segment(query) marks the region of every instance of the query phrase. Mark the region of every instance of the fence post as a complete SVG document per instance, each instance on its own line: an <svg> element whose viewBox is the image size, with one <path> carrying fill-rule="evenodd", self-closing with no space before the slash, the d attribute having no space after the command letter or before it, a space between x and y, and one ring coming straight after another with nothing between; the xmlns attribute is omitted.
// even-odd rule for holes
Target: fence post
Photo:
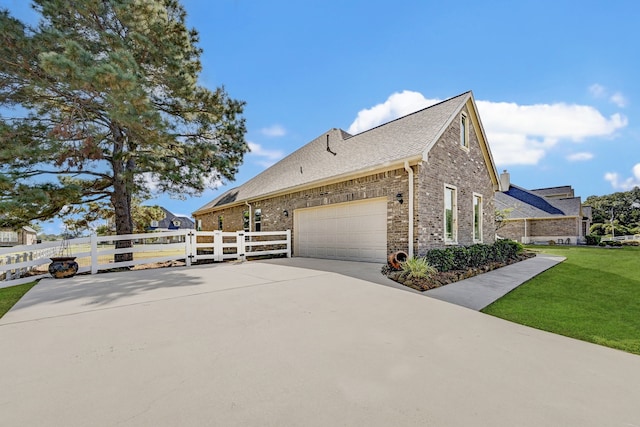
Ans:
<svg viewBox="0 0 640 427"><path fill-rule="evenodd" d="M286 230L287 249L287 258L291 258L292 254L291 241L291 230L289 229Z"/></svg>
<svg viewBox="0 0 640 427"><path fill-rule="evenodd" d="M187 267L191 267L191 262L194 255L193 246L193 237L194 235L192 230L186 230L185 233L185 263Z"/></svg>
<svg viewBox="0 0 640 427"><path fill-rule="evenodd" d="M246 260L246 255L245 238L244 231L237 231L236 233L237 255L239 260L244 261Z"/></svg>
<svg viewBox="0 0 640 427"><path fill-rule="evenodd" d="M91 252L91 274L97 274L98 272L98 261L97 238L97 234L93 233L95 234L91 234L90 238Z"/></svg>
<svg viewBox="0 0 640 427"><path fill-rule="evenodd" d="M213 241L214 251L214 260L217 261L223 261L223 240L222 231L217 230L213 232L213 237L214 243Z"/></svg>

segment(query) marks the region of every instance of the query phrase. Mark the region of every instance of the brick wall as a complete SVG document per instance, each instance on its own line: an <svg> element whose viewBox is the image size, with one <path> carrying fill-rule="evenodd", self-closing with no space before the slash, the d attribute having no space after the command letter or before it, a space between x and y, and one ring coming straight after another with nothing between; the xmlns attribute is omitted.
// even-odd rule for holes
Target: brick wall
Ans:
<svg viewBox="0 0 640 427"><path fill-rule="evenodd" d="M455 186L457 190L457 233L459 245L470 245L474 243L473 236L473 196L474 192L482 196L482 208L483 218L482 223L483 243L493 243L495 239L495 210L493 198L494 187L478 141L476 130L469 119L469 149L464 149L460 144L460 121L456 118L428 154L428 159L419 168L419 181L417 195L417 203L418 207L416 227L417 233L417 253L422 255L432 248L444 246L444 184ZM464 111L470 116L465 107Z"/></svg>
<svg viewBox="0 0 640 427"><path fill-rule="evenodd" d="M408 173L403 169L398 169L292 193L251 203L253 217L256 209L261 209L262 218L261 231L276 231L289 229L294 230L293 213L295 209L313 207L383 197L387 197L387 246L388 252L402 250L406 251L408 247L408 192ZM223 231L235 231L243 229L243 212L249 209L245 205L225 209L195 217L202 220L202 230L213 230L218 229L218 216L223 215ZM405 203L401 204L396 201L396 193L403 193ZM254 218L252 218L251 230L255 231ZM283 215L286 209L288 216Z"/></svg>
<svg viewBox="0 0 640 427"><path fill-rule="evenodd" d="M556 237L581 236L580 228L581 220L576 217L564 217L566 218L543 219L528 219L526 233L531 241L535 241L537 237ZM525 231L524 220L508 220L505 224L497 233L502 237L518 241L522 241L522 237L525 236Z"/></svg>

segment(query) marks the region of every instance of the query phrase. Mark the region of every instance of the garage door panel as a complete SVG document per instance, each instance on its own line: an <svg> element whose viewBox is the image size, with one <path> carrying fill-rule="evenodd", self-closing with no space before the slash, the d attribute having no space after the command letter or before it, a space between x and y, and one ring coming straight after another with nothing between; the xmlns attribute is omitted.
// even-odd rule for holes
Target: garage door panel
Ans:
<svg viewBox="0 0 640 427"><path fill-rule="evenodd" d="M308 209L296 210L295 215L294 233L295 239L295 255L300 256L378 262L384 262L386 255L387 213L387 203L385 198L370 201L346 203Z"/></svg>

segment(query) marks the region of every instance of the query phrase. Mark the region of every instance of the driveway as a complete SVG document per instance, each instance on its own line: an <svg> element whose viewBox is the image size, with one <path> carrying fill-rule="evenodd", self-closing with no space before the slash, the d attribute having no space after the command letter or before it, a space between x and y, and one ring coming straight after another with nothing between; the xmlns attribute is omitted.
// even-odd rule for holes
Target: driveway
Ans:
<svg viewBox="0 0 640 427"><path fill-rule="evenodd" d="M0 408L3 425L126 426L338 426L640 426L640 357L517 325L435 299L335 273L260 262L251 262L80 276L67 280L42 280L0 322L0 379Z"/></svg>

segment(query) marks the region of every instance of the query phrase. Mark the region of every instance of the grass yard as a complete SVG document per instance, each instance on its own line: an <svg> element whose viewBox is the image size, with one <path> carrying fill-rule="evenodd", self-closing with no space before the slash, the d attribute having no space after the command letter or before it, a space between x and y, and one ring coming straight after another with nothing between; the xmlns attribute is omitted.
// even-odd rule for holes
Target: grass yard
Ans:
<svg viewBox="0 0 640 427"><path fill-rule="evenodd" d="M591 247L572 247L552 246L541 248L537 246L529 249L566 257L566 261L543 273L517 288L482 311L489 314L528 326L633 353L640 355L640 247L605 248Z"/></svg>
<svg viewBox="0 0 640 427"><path fill-rule="evenodd" d="M6 312L8 312L20 299L27 292L38 282L34 282L36 281L24 284L0 289L0 318L2 318Z"/></svg>

